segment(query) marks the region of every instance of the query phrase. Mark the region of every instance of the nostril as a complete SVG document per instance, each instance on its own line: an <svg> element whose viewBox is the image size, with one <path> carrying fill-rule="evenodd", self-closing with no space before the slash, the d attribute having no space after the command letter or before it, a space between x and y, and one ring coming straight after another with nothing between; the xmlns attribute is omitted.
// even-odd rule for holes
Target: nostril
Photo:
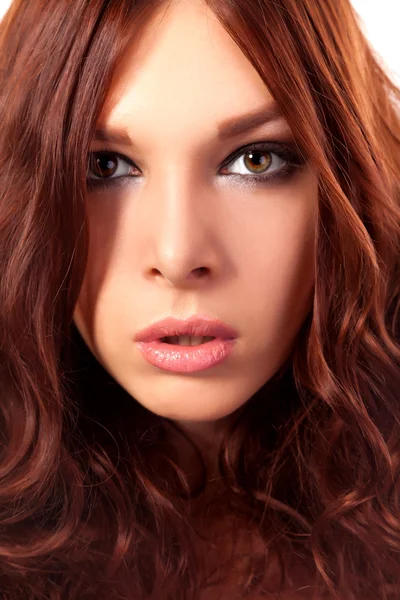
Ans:
<svg viewBox="0 0 400 600"><path fill-rule="evenodd" d="M206 267L200 267L195 269L194 269L192 273L192 276L197 277L201 277L208 273L208 268Z"/></svg>

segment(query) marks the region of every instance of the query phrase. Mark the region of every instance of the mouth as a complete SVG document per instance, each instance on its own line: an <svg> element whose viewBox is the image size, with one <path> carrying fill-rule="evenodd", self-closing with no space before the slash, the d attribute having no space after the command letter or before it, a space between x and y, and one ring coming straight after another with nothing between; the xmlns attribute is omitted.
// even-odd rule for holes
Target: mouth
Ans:
<svg viewBox="0 0 400 600"><path fill-rule="evenodd" d="M154 342L179 346L193 346L206 344L212 341L219 340L228 340L238 338L238 332L232 327L217 319L211 318L204 315L195 315L185 320L170 317L149 326L135 335L134 341L147 343Z"/></svg>
<svg viewBox="0 0 400 600"><path fill-rule="evenodd" d="M163 370L181 373L191 373L204 370L218 365L227 359L234 350L239 334L234 328L217 319L201 314L185 319L179 319L172 317L166 318L137 333L134 339L138 349L150 364Z"/></svg>
<svg viewBox="0 0 400 600"><path fill-rule="evenodd" d="M236 339L210 336L195 336L182 335L178 336L166 336L154 338L146 342L142 341L137 342L137 347L144 357L150 364L163 370L182 373L191 373L204 370L217 365L224 361L233 351L236 344Z"/></svg>
<svg viewBox="0 0 400 600"><path fill-rule="evenodd" d="M202 345L215 339L217 339L213 336L191 336L186 335L182 336L168 336L160 338L160 342L173 345L184 346L197 346Z"/></svg>

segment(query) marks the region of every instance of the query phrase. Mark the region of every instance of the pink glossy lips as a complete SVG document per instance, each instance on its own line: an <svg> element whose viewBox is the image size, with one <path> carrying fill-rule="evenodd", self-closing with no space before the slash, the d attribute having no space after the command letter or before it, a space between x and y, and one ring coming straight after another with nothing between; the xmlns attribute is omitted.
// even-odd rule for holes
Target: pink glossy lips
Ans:
<svg viewBox="0 0 400 600"><path fill-rule="evenodd" d="M152 365L167 371L187 373L205 370L220 363L227 358L234 348L238 334L236 330L218 320L202 315L197 315L185 320L170 318L165 319L156 323L136 334L134 339L139 349L147 361ZM213 337L214 339L193 346L176 344L176 340L170 339L177 336L204 337ZM169 338L168 342L161 338Z"/></svg>

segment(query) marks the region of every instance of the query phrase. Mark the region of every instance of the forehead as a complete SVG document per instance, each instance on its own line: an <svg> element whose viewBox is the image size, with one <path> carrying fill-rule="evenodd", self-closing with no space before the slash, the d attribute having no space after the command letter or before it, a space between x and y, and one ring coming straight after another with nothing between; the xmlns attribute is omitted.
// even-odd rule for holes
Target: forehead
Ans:
<svg viewBox="0 0 400 600"><path fill-rule="evenodd" d="M169 122L175 129L181 125L183 131L196 123L204 126L224 120L228 116L254 110L273 101L272 96L257 72L208 7L199 0L179 0L159 9L131 44L116 69L109 94L99 121L112 125L119 125L134 120L137 127L144 129L162 127L165 133Z"/></svg>

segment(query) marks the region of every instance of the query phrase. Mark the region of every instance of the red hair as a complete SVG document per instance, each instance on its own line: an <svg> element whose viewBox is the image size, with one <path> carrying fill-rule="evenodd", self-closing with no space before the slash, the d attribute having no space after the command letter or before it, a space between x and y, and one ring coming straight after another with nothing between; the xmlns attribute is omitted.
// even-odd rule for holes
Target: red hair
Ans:
<svg viewBox="0 0 400 600"><path fill-rule="evenodd" d="M161 3L153 0L16 0L0 25L0 161L2 177L0 192L0 533L0 585L3 600L120 599L197 600L205 583L195 552L195 535L188 522L188 497L194 497L166 442L166 430L173 424L149 412L117 385L88 351L73 324L73 314L85 270L88 244L85 204L87 162L90 143L117 64L131 40ZM291 580L294 555L310 578L310 590L342 600L394 600L400 597L400 358L399 301L400 273L400 91L385 73L360 29L349 0L207 0L207 4L262 77L284 114L301 149L319 175L319 203L313 308L300 330L291 359L245 405L220 448L220 468L231 492L233 509L255 523L265 543L265 552L250 559L247 587L255 590L259 576L268 572L270 555L280 557L282 588Z"/></svg>

